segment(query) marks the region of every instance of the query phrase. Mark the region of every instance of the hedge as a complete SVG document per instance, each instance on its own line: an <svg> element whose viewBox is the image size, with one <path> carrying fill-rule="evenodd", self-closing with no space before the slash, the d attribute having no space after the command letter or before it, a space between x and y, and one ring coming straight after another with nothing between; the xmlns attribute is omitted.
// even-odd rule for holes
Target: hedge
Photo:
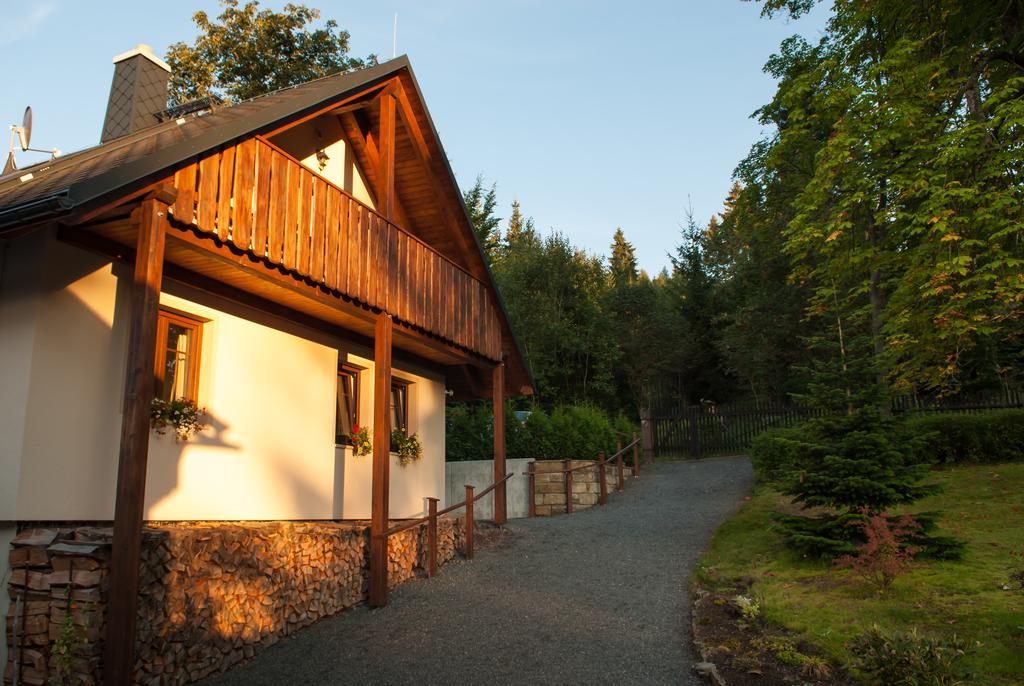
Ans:
<svg viewBox="0 0 1024 686"><path fill-rule="evenodd" d="M986 411L974 414L960 414L946 413L909 416L905 421L905 426L915 434L923 436L925 443L925 457L936 464L976 464L1024 461L1024 408Z"/></svg>
<svg viewBox="0 0 1024 686"><path fill-rule="evenodd" d="M557 407L549 413L538 407L531 408L529 418L524 423L518 420L510 408L506 407L506 456L510 459L594 459L600 451L614 452L617 438L620 434L624 443L628 443L630 434L639 429L622 415L614 417L591 405L567 405ZM448 405L446 417L446 461L481 460L492 459L493 441L491 407L489 403Z"/></svg>
<svg viewBox="0 0 1024 686"><path fill-rule="evenodd" d="M995 463L1024 461L1024 408L986 411L973 414L943 413L906 415L898 424L898 428L905 440L917 440L920 444L919 461L938 465ZM792 427L766 430L753 440L750 457L759 480L778 481L804 457L800 453L809 441L803 425Z"/></svg>

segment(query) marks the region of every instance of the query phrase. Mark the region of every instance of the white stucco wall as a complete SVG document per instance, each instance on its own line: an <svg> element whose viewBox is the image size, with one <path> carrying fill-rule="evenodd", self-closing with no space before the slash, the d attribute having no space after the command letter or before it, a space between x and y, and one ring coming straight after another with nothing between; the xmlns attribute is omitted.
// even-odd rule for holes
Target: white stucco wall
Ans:
<svg viewBox="0 0 1024 686"><path fill-rule="evenodd" d="M438 497L443 505L445 497L444 430L444 386L443 379L424 370L399 366L393 370L393 376L412 382L408 389L409 417L410 431L417 433L423 447L423 459L403 467L395 455L391 456L389 488L389 509L393 519L426 515L425 497ZM338 446L337 453L343 476L343 510L340 516L345 519L366 519L370 518L371 494L369 487L371 480L372 456L354 456L351 448ZM367 351L354 351L347 354L346 361L366 369L360 373L359 424L372 427L373 387L374 364Z"/></svg>
<svg viewBox="0 0 1024 686"><path fill-rule="evenodd" d="M369 517L370 458L353 458L347 450L334 446L336 374L339 353L367 369L361 375L360 423L372 424L373 366L369 351L181 286L165 283L161 304L210 320L203 326L199 402L207 409L210 428L186 443L175 443L171 436L151 435L145 514L151 520L200 519L321 519ZM36 278L18 279L18 288L0 289L0 365L12 383L0 384L0 418L4 439L0 448L0 520L110 520L113 514L129 306L128 269L47 237L27 236L12 243L12 252L24 256L17 270L8 270L3 283L37 270ZM392 517L410 516L423 511L423 496L444 497L444 379L427 371L395 365L394 375L410 379L410 424L424 442L424 460L405 469L392 459L391 498Z"/></svg>
<svg viewBox="0 0 1024 686"><path fill-rule="evenodd" d="M20 477L28 394L40 288L38 264L44 252L47 237L42 231L16 241L0 243L0 377L3 381L0 385L0 476L0 521L13 521L16 517L17 491Z"/></svg>

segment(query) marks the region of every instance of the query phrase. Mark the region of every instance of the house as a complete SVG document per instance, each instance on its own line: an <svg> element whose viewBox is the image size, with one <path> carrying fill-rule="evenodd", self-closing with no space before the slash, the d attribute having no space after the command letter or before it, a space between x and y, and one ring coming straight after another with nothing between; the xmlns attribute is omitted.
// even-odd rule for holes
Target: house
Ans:
<svg viewBox="0 0 1024 686"><path fill-rule="evenodd" d="M532 394L534 386L408 60L404 56L358 72L338 74L227 107L208 101L166 110L167 65L142 46L118 56L100 145L0 177L0 442L2 554L19 523L114 522L106 632L106 682L128 682L133 642L141 529L145 520L370 520L370 604L383 605L387 594L386 534L389 519L420 516L426 497L444 498L445 400ZM192 401L205 410L207 428L183 443L151 431L152 399ZM423 458L403 467L389 450L392 429L420 438ZM356 423L372 430L372 456L357 456L347 443ZM504 476L503 413L495 413L495 473ZM503 521L504 486L495 489L495 519Z"/></svg>

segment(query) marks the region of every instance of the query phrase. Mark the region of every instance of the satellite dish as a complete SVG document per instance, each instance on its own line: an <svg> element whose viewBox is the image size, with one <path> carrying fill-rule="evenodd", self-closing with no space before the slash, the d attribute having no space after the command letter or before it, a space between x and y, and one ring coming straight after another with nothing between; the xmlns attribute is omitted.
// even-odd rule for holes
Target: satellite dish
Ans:
<svg viewBox="0 0 1024 686"><path fill-rule="evenodd" d="M30 143L32 128L32 112L31 107L26 107L23 117L23 121L20 127L12 124L9 128L11 132L10 139L9 155L4 168L4 174L17 169L14 157L15 142L16 138L23 152L31 151L49 153L52 159L57 157L61 154L59 149L38 149L30 147Z"/></svg>
<svg viewBox="0 0 1024 686"><path fill-rule="evenodd" d="M29 148L32 129L32 111L30 106L28 106L24 113L22 126L19 132L21 146L23 151L27 151Z"/></svg>

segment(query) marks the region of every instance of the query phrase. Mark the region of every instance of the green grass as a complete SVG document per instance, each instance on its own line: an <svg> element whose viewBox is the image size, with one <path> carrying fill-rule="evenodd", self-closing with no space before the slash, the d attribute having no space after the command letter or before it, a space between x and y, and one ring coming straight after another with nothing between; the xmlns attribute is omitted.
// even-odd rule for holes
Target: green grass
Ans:
<svg viewBox="0 0 1024 686"><path fill-rule="evenodd" d="M721 581L743 577L753 580L752 592L762 598L766 619L797 633L840 663L847 662L846 642L874 623L886 630L917 628L923 634L948 637L954 634L981 645L967 661L978 683L997 685L1024 683L1024 590L1000 590L1014 572L1024 570L1024 463L949 468L935 473L934 479L943 485L943 491L914 505L913 511L942 511L939 533L953 535L967 543L962 560L920 562L882 596L849 572L832 570L828 563L805 559L786 549L771 517L788 500L770 488L760 487L740 512L719 529L698 567L698 580L712 586Z"/></svg>

